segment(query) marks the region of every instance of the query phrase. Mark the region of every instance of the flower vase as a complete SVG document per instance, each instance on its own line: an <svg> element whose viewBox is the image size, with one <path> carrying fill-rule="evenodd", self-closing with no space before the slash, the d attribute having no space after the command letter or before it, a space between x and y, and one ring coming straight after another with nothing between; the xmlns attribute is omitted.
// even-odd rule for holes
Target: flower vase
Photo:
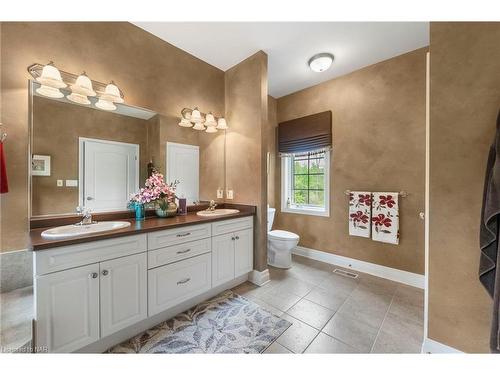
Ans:
<svg viewBox="0 0 500 375"><path fill-rule="evenodd" d="M144 204L139 203L135 203L134 207L135 215L135 220L137 221L141 221L145 220L145 208Z"/></svg>
<svg viewBox="0 0 500 375"><path fill-rule="evenodd" d="M157 207L156 210L156 215L163 218L166 217L172 217L176 216L177 212L177 205L173 202L169 202L164 210L160 207Z"/></svg>

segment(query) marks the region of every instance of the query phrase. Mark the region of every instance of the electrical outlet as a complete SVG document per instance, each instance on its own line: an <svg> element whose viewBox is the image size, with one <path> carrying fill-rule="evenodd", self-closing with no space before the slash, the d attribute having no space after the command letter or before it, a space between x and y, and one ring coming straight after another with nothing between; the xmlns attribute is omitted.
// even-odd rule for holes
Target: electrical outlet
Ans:
<svg viewBox="0 0 500 375"><path fill-rule="evenodd" d="M227 199L233 199L233 190L227 190Z"/></svg>
<svg viewBox="0 0 500 375"><path fill-rule="evenodd" d="M78 180L66 180L65 183L66 181L66 186L69 187L77 187L78 185Z"/></svg>
<svg viewBox="0 0 500 375"><path fill-rule="evenodd" d="M217 192L217 197L218 199L222 199L224 197L223 192L224 194L224 190L220 189L218 189Z"/></svg>
<svg viewBox="0 0 500 375"><path fill-rule="evenodd" d="M57 180L57 185L58 187L62 187L63 185L63 180Z"/></svg>

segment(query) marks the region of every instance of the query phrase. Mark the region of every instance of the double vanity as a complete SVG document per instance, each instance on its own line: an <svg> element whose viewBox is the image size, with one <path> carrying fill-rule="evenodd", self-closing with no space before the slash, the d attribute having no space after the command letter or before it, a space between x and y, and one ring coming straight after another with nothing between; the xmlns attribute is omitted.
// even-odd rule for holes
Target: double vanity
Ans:
<svg viewBox="0 0 500 375"><path fill-rule="evenodd" d="M47 229L32 229L31 234L32 247L34 251L35 301L34 343L36 351L61 352L88 351L100 352L171 317L224 290L244 282L253 268L253 231L254 207L247 206L238 212L232 211L218 215L190 213L170 219L147 219L141 222L130 220L120 221L131 224L112 231L91 233L81 236L49 239L41 234Z"/></svg>

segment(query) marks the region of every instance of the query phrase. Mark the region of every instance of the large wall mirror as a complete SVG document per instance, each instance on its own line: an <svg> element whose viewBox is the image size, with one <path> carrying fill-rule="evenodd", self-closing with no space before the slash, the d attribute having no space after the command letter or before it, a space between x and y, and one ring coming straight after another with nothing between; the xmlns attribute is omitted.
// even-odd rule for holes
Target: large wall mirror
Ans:
<svg viewBox="0 0 500 375"><path fill-rule="evenodd" d="M224 184L224 133L211 134L177 126L180 118L160 114L150 110L121 104L113 111L102 110L95 107L76 104L63 97L59 99L44 97L37 93L38 83L30 81L31 157L31 203L30 208L32 217L74 214L78 205L90 208L94 212L126 211L129 196L143 186L152 165L165 176L167 182L180 180L176 195L187 198L189 205L201 200L213 199L217 189Z"/></svg>

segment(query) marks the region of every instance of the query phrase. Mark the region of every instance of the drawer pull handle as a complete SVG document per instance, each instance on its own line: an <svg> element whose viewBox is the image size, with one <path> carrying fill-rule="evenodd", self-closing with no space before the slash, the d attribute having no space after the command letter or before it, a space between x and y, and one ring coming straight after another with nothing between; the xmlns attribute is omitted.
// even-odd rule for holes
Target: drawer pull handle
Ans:
<svg viewBox="0 0 500 375"><path fill-rule="evenodd" d="M190 281L191 280L190 278L186 278L186 279L181 280L177 282L177 285L184 284Z"/></svg>
<svg viewBox="0 0 500 375"><path fill-rule="evenodd" d="M191 235L191 233L189 232L182 234L178 234L175 236L180 237L185 237Z"/></svg>
<svg viewBox="0 0 500 375"><path fill-rule="evenodd" d="M183 254L188 252L192 250L190 248L188 249L177 251L177 254Z"/></svg>

